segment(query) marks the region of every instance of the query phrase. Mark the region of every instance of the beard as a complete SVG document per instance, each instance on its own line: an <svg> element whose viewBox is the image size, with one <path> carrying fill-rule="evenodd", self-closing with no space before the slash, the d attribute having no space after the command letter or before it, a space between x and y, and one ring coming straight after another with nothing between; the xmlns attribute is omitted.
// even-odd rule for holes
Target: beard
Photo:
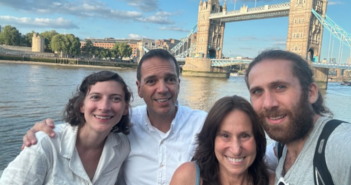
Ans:
<svg viewBox="0 0 351 185"><path fill-rule="evenodd" d="M291 110L274 108L268 110L264 110L259 113L260 120L262 123L265 130L269 137L281 143L286 144L299 139L304 139L307 135L307 134L311 129L313 125L313 118L315 114L308 100L308 93L302 93L299 101L296 106L293 106ZM268 116L275 117L282 115L286 115L289 119L287 124L283 124L275 125L269 123L266 119Z"/></svg>

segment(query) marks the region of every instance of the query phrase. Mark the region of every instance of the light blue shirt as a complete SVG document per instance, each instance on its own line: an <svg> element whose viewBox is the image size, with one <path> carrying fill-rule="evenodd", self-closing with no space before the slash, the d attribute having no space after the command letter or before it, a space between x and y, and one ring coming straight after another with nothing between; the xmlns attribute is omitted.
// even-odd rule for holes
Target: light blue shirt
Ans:
<svg viewBox="0 0 351 185"><path fill-rule="evenodd" d="M116 182L121 165L128 155L130 151L130 146L127 137L122 134L110 133L107 138L93 180L91 181L85 170L75 146L78 131L78 127L73 127L68 124L62 124L56 126L55 130L56 134L55 138L51 138L46 134L42 132L37 132L36 137L38 141L38 144L25 148L8 166L4 171L0 180L0 185L21 184L31 185L52 184L68 185L69 184L75 185L79 184L110 185Z"/></svg>
<svg viewBox="0 0 351 185"><path fill-rule="evenodd" d="M196 134L200 132L207 114L206 112L199 110L193 110L187 107L181 106L178 105L177 113L171 124L170 130L166 133L162 133L151 125L150 121L147 115L147 110L145 105L136 107L132 111L131 121L133 124L131 131L128 137L130 141L131 151L123 166L123 175L125 182L119 181L119 185L125 183L129 185L156 185L169 184L174 172L182 163L190 161L194 153L196 145Z"/></svg>

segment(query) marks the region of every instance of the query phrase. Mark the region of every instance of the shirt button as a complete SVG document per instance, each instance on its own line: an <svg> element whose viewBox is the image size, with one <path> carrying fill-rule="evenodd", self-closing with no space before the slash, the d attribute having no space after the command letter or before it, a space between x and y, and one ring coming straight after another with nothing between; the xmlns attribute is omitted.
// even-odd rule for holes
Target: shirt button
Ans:
<svg viewBox="0 0 351 185"><path fill-rule="evenodd" d="M163 167L165 166L162 164L160 164L161 169Z"/></svg>

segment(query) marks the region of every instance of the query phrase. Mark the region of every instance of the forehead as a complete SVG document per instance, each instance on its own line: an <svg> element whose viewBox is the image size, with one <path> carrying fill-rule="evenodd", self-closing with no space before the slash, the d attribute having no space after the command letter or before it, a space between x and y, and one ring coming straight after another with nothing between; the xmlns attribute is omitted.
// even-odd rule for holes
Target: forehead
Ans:
<svg viewBox="0 0 351 185"><path fill-rule="evenodd" d="M165 59L157 57L153 57L144 61L143 62L141 66L141 75L142 77L150 74L154 74L154 75L162 73L173 74L177 75L177 70L174 61L171 59Z"/></svg>
<svg viewBox="0 0 351 185"><path fill-rule="evenodd" d="M124 94L123 88L120 82L118 82L114 80L107 80L109 81L97 82L93 85L91 85L89 91L88 89L88 93L113 93Z"/></svg>
<svg viewBox="0 0 351 185"><path fill-rule="evenodd" d="M271 82L298 80L296 76L293 75L292 62L293 61L278 59L265 59L253 66L248 76L249 87L256 86L261 86L266 84L267 83L273 83Z"/></svg>
<svg viewBox="0 0 351 185"><path fill-rule="evenodd" d="M240 110L233 110L226 115L221 124L219 130L223 130L235 132L248 131L252 131L252 123L250 117L244 112Z"/></svg>

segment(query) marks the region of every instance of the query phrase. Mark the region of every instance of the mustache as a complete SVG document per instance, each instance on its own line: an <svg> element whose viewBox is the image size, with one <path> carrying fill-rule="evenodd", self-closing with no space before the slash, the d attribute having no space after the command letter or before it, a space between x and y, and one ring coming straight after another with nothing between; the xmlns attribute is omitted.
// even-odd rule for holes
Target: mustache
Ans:
<svg viewBox="0 0 351 185"><path fill-rule="evenodd" d="M274 108L272 109L266 109L262 111L259 113L260 117L275 117L283 115L287 115L290 114L290 111L283 109Z"/></svg>

